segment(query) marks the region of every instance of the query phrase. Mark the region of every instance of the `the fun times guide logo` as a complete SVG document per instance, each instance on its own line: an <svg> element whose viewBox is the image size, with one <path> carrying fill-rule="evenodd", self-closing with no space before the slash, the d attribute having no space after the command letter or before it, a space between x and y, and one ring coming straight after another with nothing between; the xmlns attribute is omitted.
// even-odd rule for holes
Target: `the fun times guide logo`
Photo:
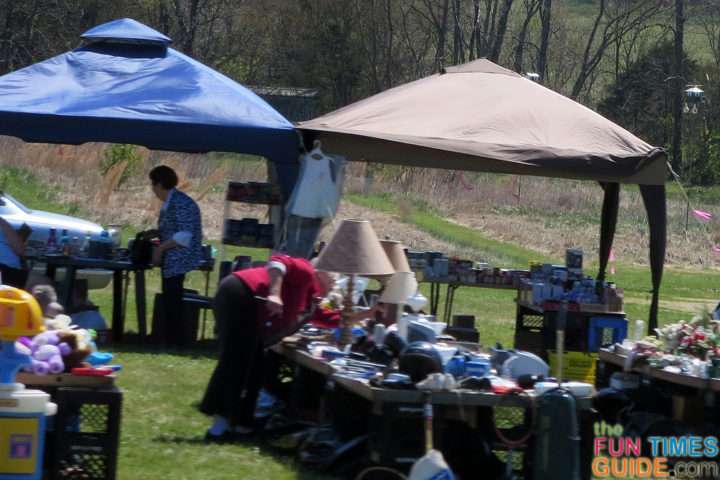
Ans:
<svg viewBox="0 0 720 480"><path fill-rule="evenodd" d="M644 445L640 438L623 436L624 431L622 426L599 422L594 425L594 435L592 473L594 479L657 479L666 478L689 479L711 479L720 478L720 466L717 461L720 450L720 443L717 436L684 436L680 437L650 436Z"/></svg>

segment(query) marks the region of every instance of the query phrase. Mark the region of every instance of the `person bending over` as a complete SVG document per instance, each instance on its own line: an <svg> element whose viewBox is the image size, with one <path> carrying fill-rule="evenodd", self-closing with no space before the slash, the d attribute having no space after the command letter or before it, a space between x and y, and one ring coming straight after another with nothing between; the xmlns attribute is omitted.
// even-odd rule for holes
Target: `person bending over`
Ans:
<svg viewBox="0 0 720 480"><path fill-rule="evenodd" d="M213 423L205 435L207 442L220 442L251 434L254 429L254 413L258 394L263 382L264 349L298 330L303 322L298 319L302 312L310 312L328 289L326 276L318 275L314 268L306 259L273 254L267 266L237 271L223 279L214 298L213 307L217 324L220 347L219 359L205 392L199 411L213 417Z"/></svg>

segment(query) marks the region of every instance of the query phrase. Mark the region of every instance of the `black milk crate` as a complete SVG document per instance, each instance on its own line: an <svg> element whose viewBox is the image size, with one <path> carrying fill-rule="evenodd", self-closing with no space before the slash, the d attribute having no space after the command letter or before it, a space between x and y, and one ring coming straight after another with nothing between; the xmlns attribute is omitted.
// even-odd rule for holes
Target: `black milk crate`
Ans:
<svg viewBox="0 0 720 480"><path fill-rule="evenodd" d="M529 351L544 357L547 346L545 345L546 327L546 319L544 315L522 306L518 305L516 317L514 344L514 349Z"/></svg>
<svg viewBox="0 0 720 480"><path fill-rule="evenodd" d="M251 218L245 218L241 220L226 219L223 232L223 243L231 245L244 246L262 248L274 248L274 224L261 224L257 219Z"/></svg>
<svg viewBox="0 0 720 480"><path fill-rule="evenodd" d="M118 388L99 389L62 387L48 392L58 407L58 412L52 419L46 438L45 471L49 480L81 479L86 480L114 480L116 476L122 401L122 393Z"/></svg>

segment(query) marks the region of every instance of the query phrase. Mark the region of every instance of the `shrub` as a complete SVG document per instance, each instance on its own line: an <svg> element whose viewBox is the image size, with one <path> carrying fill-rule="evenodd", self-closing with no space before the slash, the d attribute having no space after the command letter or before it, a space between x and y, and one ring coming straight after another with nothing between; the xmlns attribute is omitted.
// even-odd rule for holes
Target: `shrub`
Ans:
<svg viewBox="0 0 720 480"><path fill-rule="evenodd" d="M137 151L136 146L128 144L112 144L106 148L103 159L100 164L101 173L104 177L114 166L126 161L126 167L123 172L117 186L123 185L129 178L139 174L142 166L142 157Z"/></svg>

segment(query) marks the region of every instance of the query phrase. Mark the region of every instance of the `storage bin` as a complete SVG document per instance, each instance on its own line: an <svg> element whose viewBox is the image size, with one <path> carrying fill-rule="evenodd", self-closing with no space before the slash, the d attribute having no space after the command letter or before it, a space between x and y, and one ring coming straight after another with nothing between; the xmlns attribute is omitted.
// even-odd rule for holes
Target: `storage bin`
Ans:
<svg viewBox="0 0 720 480"><path fill-rule="evenodd" d="M116 475L120 428L122 400L122 392L114 387L108 388L42 387L57 405L57 413L48 429L46 437L45 471L47 480L67 480L72 479L95 480L114 480Z"/></svg>
<svg viewBox="0 0 720 480"><path fill-rule="evenodd" d="M595 383L596 366L598 355L597 353L592 353L576 351L566 351L563 356L563 380L573 380L593 384ZM557 356L554 350L548 350L549 363L551 375L555 375L557 366Z"/></svg>

